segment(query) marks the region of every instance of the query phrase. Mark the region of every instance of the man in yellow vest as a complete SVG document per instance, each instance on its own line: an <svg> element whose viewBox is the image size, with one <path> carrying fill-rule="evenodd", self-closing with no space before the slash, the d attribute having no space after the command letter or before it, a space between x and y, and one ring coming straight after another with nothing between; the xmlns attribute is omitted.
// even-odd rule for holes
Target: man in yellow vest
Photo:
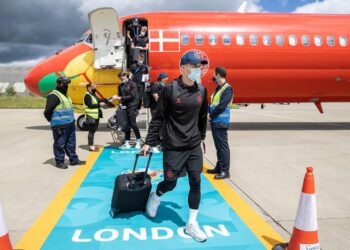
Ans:
<svg viewBox="0 0 350 250"><path fill-rule="evenodd" d="M54 143L53 147L56 164L56 167L62 169L66 169L69 167L64 163L65 153L69 157L70 165L84 165L86 161L80 161L76 153L76 142L75 123L74 112L72 102L67 94L68 88L68 84L72 81L63 75L56 80L57 85L56 89L48 96L45 109L44 114L46 118L50 123L53 134L54 139Z"/></svg>
<svg viewBox="0 0 350 250"><path fill-rule="evenodd" d="M220 66L215 68L213 82L218 85L214 91L211 97L211 104L209 110L209 119L211 126L214 142L217 152L217 163L215 168L207 171L207 173L211 174L215 174L214 179L218 180L228 178L230 177L230 151L228 141L228 136L227 132L230 125L230 111L229 106L232 102L233 96L233 90L229 83L226 80L226 69Z"/></svg>
<svg viewBox="0 0 350 250"><path fill-rule="evenodd" d="M98 128L99 124L99 118L102 118L102 112L99 105L103 105L103 102L97 97L96 92L96 86L94 83L90 83L86 86L87 90L87 91L84 97L84 102L83 100L84 106L84 110L86 121L86 125L87 123L89 131L88 135L88 139L89 151L98 151L98 150L94 145L94 135Z"/></svg>

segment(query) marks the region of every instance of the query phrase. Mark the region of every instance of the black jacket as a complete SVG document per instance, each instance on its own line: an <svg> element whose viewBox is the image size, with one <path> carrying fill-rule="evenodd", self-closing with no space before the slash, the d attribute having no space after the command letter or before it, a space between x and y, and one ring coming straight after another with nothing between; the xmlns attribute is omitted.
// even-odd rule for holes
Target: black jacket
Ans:
<svg viewBox="0 0 350 250"><path fill-rule="evenodd" d="M159 101L159 107L155 115L150 124L146 140L146 144L152 146L156 146L158 139L159 130L164 126L164 139L163 148L166 150L188 150L200 145L201 141L205 139L206 133L208 104L207 97L207 90L205 89L204 97L203 99L196 82L194 86L188 86L183 83L181 77L178 80L178 97L174 103L174 101L172 96L173 84L168 85L163 88L161 94Z"/></svg>
<svg viewBox="0 0 350 250"><path fill-rule="evenodd" d="M123 83L120 85L119 86L119 95L121 98L122 105L127 107L128 109L137 107L139 100L137 87L135 83L133 81L129 80L127 83Z"/></svg>
<svg viewBox="0 0 350 250"><path fill-rule="evenodd" d="M47 98L45 109L44 111L44 115L48 122L50 122L52 117L53 112L55 109L60 103L60 101L58 97L54 94L49 94ZM67 92L64 90L58 87L55 89L64 95L67 96ZM67 127L75 123L73 122L70 124L61 125L60 127Z"/></svg>
<svg viewBox="0 0 350 250"><path fill-rule="evenodd" d="M130 67L130 71L133 73L133 77L132 79L134 82L139 84L142 83L142 78L143 74L148 74L148 68L147 66L143 64L140 66L136 64L132 64Z"/></svg>

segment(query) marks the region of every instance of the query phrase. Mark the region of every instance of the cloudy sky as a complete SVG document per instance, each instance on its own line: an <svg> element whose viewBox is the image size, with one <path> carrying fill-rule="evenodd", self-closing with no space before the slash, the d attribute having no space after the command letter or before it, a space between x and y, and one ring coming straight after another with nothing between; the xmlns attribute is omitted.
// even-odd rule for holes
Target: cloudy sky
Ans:
<svg viewBox="0 0 350 250"><path fill-rule="evenodd" d="M151 11L236 11L244 0L218 0L214 1L192 0L114 0L0 0L0 66L8 65L11 66L29 66L33 65L42 59L49 56L57 51L74 43L88 27L87 17L87 13L92 10L99 7L113 7L122 15ZM248 0L248 12L287 12L310 13L331 13L350 14L350 0Z"/></svg>

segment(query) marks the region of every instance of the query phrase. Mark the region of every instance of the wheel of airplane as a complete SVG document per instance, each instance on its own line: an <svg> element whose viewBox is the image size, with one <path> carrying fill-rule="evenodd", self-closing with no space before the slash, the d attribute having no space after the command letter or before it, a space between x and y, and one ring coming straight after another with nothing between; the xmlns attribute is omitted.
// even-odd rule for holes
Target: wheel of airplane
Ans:
<svg viewBox="0 0 350 250"><path fill-rule="evenodd" d="M88 127L86 123L85 115L80 115L77 120L77 125L79 129L79 130L84 131L88 131Z"/></svg>

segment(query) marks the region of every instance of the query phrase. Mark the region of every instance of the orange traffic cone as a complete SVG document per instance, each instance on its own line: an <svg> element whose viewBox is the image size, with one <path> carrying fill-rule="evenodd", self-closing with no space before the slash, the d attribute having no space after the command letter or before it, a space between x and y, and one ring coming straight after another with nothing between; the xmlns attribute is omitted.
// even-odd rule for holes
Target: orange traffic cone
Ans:
<svg viewBox="0 0 350 250"><path fill-rule="evenodd" d="M11 250L13 249L11 244L8 232L5 224L2 210L1 203L0 204L0 250Z"/></svg>
<svg viewBox="0 0 350 250"><path fill-rule="evenodd" d="M304 179L304 181L298 207L297 214L294 226L293 231L289 244L281 244L277 245L272 249L275 250L283 249L290 250L320 250L320 245L318 239L318 231L317 218L316 201L315 186L314 181L313 168L308 166Z"/></svg>

